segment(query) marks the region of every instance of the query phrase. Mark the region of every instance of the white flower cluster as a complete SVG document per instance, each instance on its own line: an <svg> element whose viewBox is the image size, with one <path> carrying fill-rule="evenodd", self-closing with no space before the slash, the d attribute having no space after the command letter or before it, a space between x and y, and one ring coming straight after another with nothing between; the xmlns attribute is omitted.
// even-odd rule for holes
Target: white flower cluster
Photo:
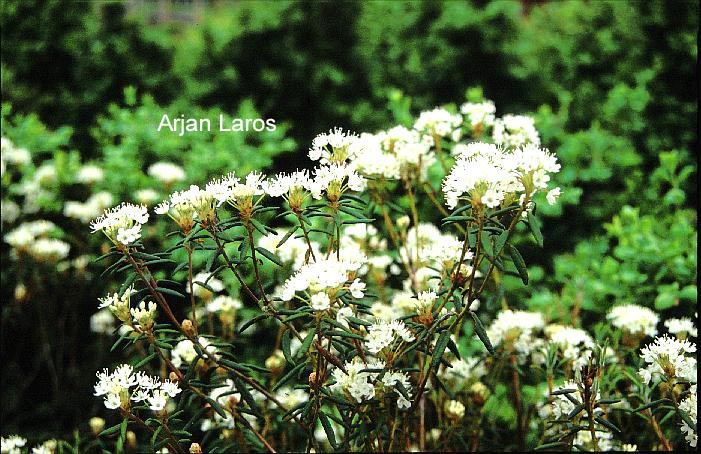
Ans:
<svg viewBox="0 0 701 454"><path fill-rule="evenodd" d="M532 145L536 147L540 146L540 138L538 132L535 127L533 118L528 116L507 114L503 117L496 120L494 124L493 137L494 142L508 148L522 147L528 145Z"/></svg>
<svg viewBox="0 0 701 454"><path fill-rule="evenodd" d="M659 317L657 313L648 308L632 304L625 304L614 307L607 315L607 318L615 327L623 330L631 334L643 336L655 336L657 333L657 325L659 321Z"/></svg>
<svg viewBox="0 0 701 454"><path fill-rule="evenodd" d="M163 161L152 164L147 171L148 175L168 186L173 184L176 182L185 180L186 176L185 171L178 165L168 162L161 162Z"/></svg>
<svg viewBox="0 0 701 454"><path fill-rule="evenodd" d="M142 225L147 222L149 215L146 206L123 203L107 211L102 215L91 223L92 234L101 230L113 243L124 246L129 246L140 239Z"/></svg>
<svg viewBox="0 0 701 454"><path fill-rule="evenodd" d="M409 342L414 341L415 337L402 321L395 320L390 322L384 320L380 320L367 328L368 334L366 338L367 348L372 354L377 354L394 343L394 341L400 339L405 342Z"/></svg>
<svg viewBox="0 0 701 454"><path fill-rule="evenodd" d="M688 341L672 337L665 335L655 338L654 342L641 349L641 356L646 363L646 367L640 369L638 373L646 384L652 381L656 382L660 380L664 377L668 379L676 378L688 381L692 383L696 383L697 377L697 361L695 356L687 356L687 354L696 352L696 346Z"/></svg>
<svg viewBox="0 0 701 454"><path fill-rule="evenodd" d="M174 366L180 368L180 367L189 366L194 361L198 354L193 343L190 339L186 339L179 341L171 351L172 362ZM216 358L220 355L217 354L217 349L213 344L212 346L207 338L200 336L198 339L199 346L203 347L204 353L212 356Z"/></svg>
<svg viewBox="0 0 701 454"><path fill-rule="evenodd" d="M417 275L424 275L427 280L432 275L436 275L434 268L446 272L451 270L456 262L460 259L462 250L462 242L455 236L449 233L442 233L434 224L422 223L407 230L405 248L400 250L400 256L405 263L418 262ZM464 260L472 260L473 253L468 248Z"/></svg>
<svg viewBox="0 0 701 454"><path fill-rule="evenodd" d="M581 329L554 324L547 326L544 330L551 343L556 345L562 354L563 359L572 363L575 371L580 370L588 361L592 354L595 344L593 340L589 334Z"/></svg>
<svg viewBox="0 0 701 454"><path fill-rule="evenodd" d="M435 108L434 110L421 112L414 124L414 129L430 136L446 137L451 136L455 142L461 138L455 133L457 130L459 135L459 128L462 123L462 116L458 114L453 114L442 108Z"/></svg>
<svg viewBox="0 0 701 454"><path fill-rule="evenodd" d="M76 181L85 184L90 185L94 184L103 180L104 176L104 170L100 167L96 165L92 164L87 164L82 166L76 174Z"/></svg>
<svg viewBox="0 0 701 454"><path fill-rule="evenodd" d="M692 428L686 421L682 421L681 430L690 446L695 448L697 445L697 440L698 436L697 431L697 384L690 387L690 395L680 402L679 407L680 410L686 413L694 424Z"/></svg>
<svg viewBox="0 0 701 454"><path fill-rule="evenodd" d="M66 217L80 220L82 223L86 224L100 215L105 210L111 206L113 202L113 198L111 194L105 191L99 191L89 196L85 202L71 201L66 201L65 203L63 212Z"/></svg>
<svg viewBox="0 0 701 454"><path fill-rule="evenodd" d="M695 324L692 319L687 317L681 318L673 318L665 320L664 324L668 331L673 334L679 338L684 339L689 336L693 337L697 337L697 328Z"/></svg>
<svg viewBox="0 0 701 454"><path fill-rule="evenodd" d="M359 139L364 143L359 149L353 163L360 173L369 177L380 177L390 180L416 175L423 181L426 177L428 167L435 162L435 154L431 148L434 142L432 136L420 134L417 130L410 130L402 126L397 126L385 131L381 131L375 134L363 133Z"/></svg>
<svg viewBox="0 0 701 454"><path fill-rule="evenodd" d="M500 312L487 330L487 334L490 340L496 345L500 344L508 348L512 348L519 355L519 359L523 360L537 348L542 344L536 341L539 333L543 328L545 324L541 313L522 311L514 311L509 309Z"/></svg>
<svg viewBox="0 0 701 454"><path fill-rule="evenodd" d="M464 417L466 408L461 402L454 400L450 400L445 403L445 412L449 419L456 420L460 420Z"/></svg>
<svg viewBox="0 0 701 454"><path fill-rule="evenodd" d="M347 374L337 367L332 373L335 383L330 387L333 392L342 392L359 403L372 398L384 396L388 392L397 391L397 404L400 409L408 409L412 404L397 387L401 386L406 393L410 393L410 382L407 374L395 371L383 370L386 366L384 362L378 359L370 359L367 363L363 363L358 357L344 364Z"/></svg>
<svg viewBox="0 0 701 454"><path fill-rule="evenodd" d="M462 114L466 116L471 125L473 130L479 127L483 129L494 125L495 119L496 107L492 101L487 100L479 103L472 103L468 102L463 104L460 109Z"/></svg>
<svg viewBox="0 0 701 454"><path fill-rule="evenodd" d="M134 372L132 365L125 364L118 366L111 374L108 369L96 373L98 381L94 387L94 396L105 396L104 403L108 409L127 408L131 402L146 402L151 410L158 412L165 408L168 398L177 396L181 391L177 384L168 380L161 381L158 377L149 376L142 372Z"/></svg>
<svg viewBox="0 0 701 454"><path fill-rule="evenodd" d="M0 137L0 175L4 175L8 164L19 167L27 165L31 162L31 156L28 150L24 148L18 147L9 139L5 137Z"/></svg>
<svg viewBox="0 0 701 454"><path fill-rule="evenodd" d="M527 145L514 149L504 149L493 144L473 143L459 149L457 161L443 182L443 190L448 208L454 209L461 198L491 208L510 204L525 197L530 197L537 191L546 189L552 173L558 172L560 168L557 158L546 149L539 148L534 145Z"/></svg>
<svg viewBox="0 0 701 454"><path fill-rule="evenodd" d="M141 301L136 308L130 308L130 302L131 296L134 291L132 287L128 287L120 297L118 293L109 294L103 298L99 298L100 303L97 309L108 309L118 319L131 329L136 329L139 331L147 331L151 329L155 322L157 305L153 302Z"/></svg>
<svg viewBox="0 0 701 454"><path fill-rule="evenodd" d="M26 445L27 441L26 439L18 435L10 435L12 436L4 437L0 438L0 453L5 454L22 454L22 448ZM3 142L6 140L3 136Z"/></svg>
<svg viewBox="0 0 701 454"><path fill-rule="evenodd" d="M215 295L211 292L217 293L223 291L225 287L223 282L211 273L207 272L198 272L193 278L193 292L195 296L208 300ZM189 285L186 289L189 294Z"/></svg>
<svg viewBox="0 0 701 454"><path fill-rule="evenodd" d="M470 357L457 360L451 361L451 367L447 367L439 370L439 376L450 383L463 388L470 384L479 380L487 374L487 369L482 359L478 357Z"/></svg>
<svg viewBox="0 0 701 454"><path fill-rule="evenodd" d="M13 247L13 254L15 257L21 253L25 253L40 262L54 263L67 257L70 250L70 245L63 241L55 238L47 237L51 234L59 231L58 227L50 221L42 220L38 220L24 223L9 232L4 236L4 240Z"/></svg>
<svg viewBox="0 0 701 454"><path fill-rule="evenodd" d="M312 294L317 294L321 292L332 294L341 289L350 279L355 272L361 267L362 263L357 261L338 260L333 255L326 259L321 259L316 262L309 263L304 265L290 277L285 282L280 289L282 301L288 301L292 300L297 292L309 291Z"/></svg>

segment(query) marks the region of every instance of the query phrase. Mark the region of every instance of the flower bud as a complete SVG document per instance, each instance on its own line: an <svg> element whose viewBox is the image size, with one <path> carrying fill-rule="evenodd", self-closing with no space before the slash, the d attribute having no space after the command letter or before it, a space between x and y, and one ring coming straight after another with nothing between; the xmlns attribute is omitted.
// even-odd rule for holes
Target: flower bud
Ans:
<svg viewBox="0 0 701 454"><path fill-rule="evenodd" d="M192 454L202 454L202 449L199 443L194 442L190 445L189 449L189 453Z"/></svg>
<svg viewBox="0 0 701 454"><path fill-rule="evenodd" d="M132 431L127 431L126 436L126 445L129 449L134 450L137 448L137 439L136 434Z"/></svg>
<svg viewBox="0 0 701 454"><path fill-rule="evenodd" d="M20 303L24 302L27 297L28 292L26 287L23 283L19 283L15 288L14 293L14 297L16 302Z"/></svg>
<svg viewBox="0 0 701 454"><path fill-rule="evenodd" d="M169 375L169 379L171 382L178 383L179 379L178 374L177 374L173 371L171 371Z"/></svg>
<svg viewBox="0 0 701 454"><path fill-rule="evenodd" d="M284 355L281 350L275 350L271 356L266 359L265 363L265 367L270 370L273 375L276 376L280 374L284 370L285 364L285 360Z"/></svg>
<svg viewBox="0 0 701 454"><path fill-rule="evenodd" d="M459 421L464 417L465 413L465 406L460 402L455 400L451 400L445 403L445 408L446 416L450 419L454 421Z"/></svg>
<svg viewBox="0 0 701 454"><path fill-rule="evenodd" d="M103 418L99 417L92 417L89 421L89 426L92 433L97 436L103 430L104 430L105 425L105 421Z"/></svg>
<svg viewBox="0 0 701 454"><path fill-rule="evenodd" d="M181 325L183 330L188 336L193 337L196 335L193 323L188 319L184 319Z"/></svg>

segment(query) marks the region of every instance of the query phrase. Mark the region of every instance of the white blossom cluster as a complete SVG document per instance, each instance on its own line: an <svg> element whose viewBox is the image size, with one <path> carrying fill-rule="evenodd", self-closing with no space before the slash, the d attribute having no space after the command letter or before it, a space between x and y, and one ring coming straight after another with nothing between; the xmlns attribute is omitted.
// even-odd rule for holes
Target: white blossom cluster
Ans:
<svg viewBox="0 0 701 454"><path fill-rule="evenodd" d="M646 366L637 371L645 383L655 382L659 381L663 378L670 379L674 378L688 381L692 383L696 383L697 371L697 361L695 355L690 356L686 355L696 353L696 345L686 340L681 340L670 336L666 335L658 337L651 343L641 349L641 354Z"/></svg>
<svg viewBox="0 0 701 454"><path fill-rule="evenodd" d="M673 334L679 338L685 339L689 336L693 337L697 337L697 328L694 322L691 318L687 317L683 317L681 318L673 318L665 320L664 325L671 334Z"/></svg>
<svg viewBox="0 0 701 454"><path fill-rule="evenodd" d="M367 348L371 353L376 354L389 347L396 341L400 339L405 342L411 342L416 338L402 321L396 320L389 322L385 320L380 320L367 328L368 335L365 340Z"/></svg>
<svg viewBox="0 0 701 454"><path fill-rule="evenodd" d="M127 203L123 203L107 211L102 215L91 223L92 232L102 231L113 243L123 246L129 246L140 239L142 226L147 222L149 215L146 206Z"/></svg>
<svg viewBox="0 0 701 454"><path fill-rule="evenodd" d="M435 108L434 110L421 112L414 124L414 129L429 136L447 137L451 136L455 142L460 139L459 132L459 128L462 123L462 116L458 114L453 114L442 108Z"/></svg>
<svg viewBox="0 0 701 454"><path fill-rule="evenodd" d="M179 368L189 366L194 361L198 354L193 343L190 339L185 339L180 341L179 341L171 351L171 360L174 366ZM205 355L210 355L218 359L217 349L216 346L210 344L209 340L201 335L198 339L198 343L201 347Z"/></svg>
<svg viewBox="0 0 701 454"><path fill-rule="evenodd" d="M503 117L496 120L495 122L492 136L495 143L510 148L515 148L530 145L537 147L540 145L540 138L535 126L533 118L528 116L507 114Z"/></svg>
<svg viewBox="0 0 701 454"><path fill-rule="evenodd" d="M334 255L328 258L309 263L304 265L285 281L280 290L282 301L289 301L293 299L296 293L306 291L313 295L323 293L333 295L348 283L352 275L361 267L362 263L357 261L348 261L344 259L338 260ZM364 290L364 285L358 281L353 281L356 287L350 291L357 295L362 292L360 285Z"/></svg>
<svg viewBox="0 0 701 454"><path fill-rule="evenodd" d="M443 182L443 190L448 208L454 209L462 198L473 204L481 204L491 208L510 204L516 201L523 204L522 198L532 197L535 192L547 189L551 174L559 172L560 168L557 158L546 149L539 148L534 144L525 145L515 149L502 148L493 144L473 143L460 148L457 161ZM553 199L555 195L551 194L549 199Z"/></svg>
<svg viewBox="0 0 701 454"><path fill-rule="evenodd" d="M487 330L487 335L494 345L501 345L511 349L518 354L519 360L523 361L529 355L538 347L543 344L537 341L539 333L544 327L545 323L541 314L536 312L516 311L508 309L500 312L496 319L494 320Z"/></svg>
<svg viewBox="0 0 701 454"><path fill-rule="evenodd" d="M411 403L397 387L401 385L406 393L410 393L410 382L407 374L401 372L384 370L387 365L380 359L369 359L367 363L362 362L357 356L352 361L344 363L345 373L339 368L334 369L332 375L335 382L330 388L334 392L342 392L359 403L372 398L383 396L388 392L397 391L397 404L400 409L408 409Z"/></svg>
<svg viewBox="0 0 701 454"><path fill-rule="evenodd" d="M580 370L582 366L586 365L592 354L595 344L590 335L585 331L581 329L554 324L546 326L544 331L550 342L556 345L566 361L572 362L574 370Z"/></svg>
<svg viewBox="0 0 701 454"><path fill-rule="evenodd" d="M70 250L70 245L64 241L48 236L60 231L56 225L50 221L42 220L37 220L23 223L9 232L4 236L4 240L13 247L13 255L15 258L20 254L25 253L36 260L40 262L54 263L67 257Z"/></svg>
<svg viewBox="0 0 701 454"><path fill-rule="evenodd" d="M104 396L104 404L108 409L127 408L131 402L145 402L151 410L158 412L163 410L167 404L168 398L177 396L181 391L177 384L168 380L161 381L158 377L149 376L142 372L134 372L132 365L122 364L112 372L107 369L97 373L98 382L94 386L95 396Z"/></svg>
<svg viewBox="0 0 701 454"><path fill-rule="evenodd" d="M103 211L111 206L113 202L113 196L108 192L104 191L101 191L91 194L85 202L71 201L65 201L63 213L66 217L80 220L82 223L86 224L100 215Z"/></svg>
<svg viewBox="0 0 701 454"><path fill-rule="evenodd" d="M691 427L686 421L682 421L681 430L690 446L696 448L698 436L697 429L697 385L690 386L690 395L681 401L679 405L679 409L687 414L695 426Z"/></svg>
<svg viewBox="0 0 701 454"><path fill-rule="evenodd" d="M8 138L4 136L0 138L0 175L4 175L8 165L19 167L24 166L32 162L30 153L27 149L20 147L16 147L14 143Z"/></svg>
<svg viewBox="0 0 701 454"><path fill-rule="evenodd" d="M112 314L129 328L141 331L147 331L151 329L155 323L157 307L155 303L151 301L141 301L137 307L132 308L130 302L131 296L134 292L133 287L128 287L121 296L117 293L109 294L103 298L99 298L100 303L97 309L108 309Z"/></svg>
<svg viewBox="0 0 701 454"><path fill-rule="evenodd" d="M18 435L13 435L9 436L0 438L0 453L5 454L22 454L22 448L26 445L27 441L25 438ZM4 143L5 138L3 138Z"/></svg>
<svg viewBox="0 0 701 454"><path fill-rule="evenodd" d="M401 126L397 126L385 131L381 131L375 134L364 133L360 137L363 146L359 148L353 163L360 173L369 177L380 177L391 180L417 175L421 180L425 180L428 167L434 163L436 159L432 148L434 141L432 135L422 135L416 130L411 130Z"/></svg>
<svg viewBox="0 0 701 454"><path fill-rule="evenodd" d="M179 166L173 163L160 161L150 165L147 171L148 175L168 186L180 181L184 181L186 177L185 171Z"/></svg>
<svg viewBox="0 0 701 454"><path fill-rule="evenodd" d="M658 314L648 308L633 304L625 304L614 307L607 315L607 318L615 327L623 330L631 334L635 334L645 336L654 336L658 333L656 327L659 322L659 318Z"/></svg>
<svg viewBox="0 0 701 454"><path fill-rule="evenodd" d="M488 128L493 126L495 122L496 107L492 101L487 100L479 103L474 103L468 102L463 104L460 109L462 114L463 114L474 130L479 127L483 129Z"/></svg>
<svg viewBox="0 0 701 454"><path fill-rule="evenodd" d="M104 178L104 170L100 167L94 164L85 164L80 168L76 174L76 182L88 185L92 185L103 180Z"/></svg>

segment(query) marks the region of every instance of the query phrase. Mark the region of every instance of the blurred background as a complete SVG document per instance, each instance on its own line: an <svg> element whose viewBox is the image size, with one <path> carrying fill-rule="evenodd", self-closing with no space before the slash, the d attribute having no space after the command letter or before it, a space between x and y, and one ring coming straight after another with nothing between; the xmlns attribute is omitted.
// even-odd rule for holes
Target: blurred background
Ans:
<svg viewBox="0 0 701 454"><path fill-rule="evenodd" d="M533 280L527 289L513 284L516 305L562 318L581 309L579 323L592 324L614 303L631 302L664 311L665 315L687 314L696 302L697 52L699 1L386 1L174 1L82 2L62 0L3 0L2 5L2 363L2 431L40 439L69 436L75 428L86 429L88 417L100 413L101 401L91 396L95 372L120 358L109 350L113 340L109 320L95 315L98 297L117 287L116 278L100 277L105 265L93 263L106 244L89 233L89 220L120 200L153 204L175 189L231 171L242 173L257 169L273 172L307 166L306 151L315 135L337 125L359 132L410 124L420 110L485 98L495 101L498 116L508 113L533 114L545 146L556 152L564 168L555 182L565 190L557 206L542 208L546 249L529 246L523 250ZM275 133L204 133L181 136L154 131L162 114L216 118L221 111L231 117L277 119ZM148 168L159 161L175 164L185 172L167 181ZM155 221L147 233L154 249L167 230ZM49 238L68 246L35 247L36 240ZM51 221L49 227L29 223L38 220Z"/></svg>

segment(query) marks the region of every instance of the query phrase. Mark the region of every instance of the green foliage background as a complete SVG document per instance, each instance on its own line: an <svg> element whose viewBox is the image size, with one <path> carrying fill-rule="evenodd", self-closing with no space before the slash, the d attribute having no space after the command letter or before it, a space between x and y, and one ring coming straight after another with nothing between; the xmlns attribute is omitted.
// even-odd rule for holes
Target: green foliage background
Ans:
<svg viewBox="0 0 701 454"><path fill-rule="evenodd" d="M268 172L298 168L314 135L336 125L362 132L405 122L421 110L485 95L503 112L534 114L545 145L558 154L563 170L556 181L565 191L556 207L543 206L545 249L523 247L534 283L514 297L514 304L566 319L576 305L587 328L598 322L613 303L631 302L652 307L668 316L686 314L696 302L696 162L698 1L587 1L283 2L210 2L196 24L168 21L156 24L138 8L128 12L123 3L79 3L66 0L7 0L2 4L2 134L31 151L34 162L53 161L59 169L59 182L44 208L67 235L82 238L83 252L95 251L84 225L59 220L61 201L86 196L70 179L81 161L96 161L107 170L102 186L122 200L131 200L134 189L158 186L145 175L147 166L161 159L183 164L191 182L200 183L220 173L266 168ZM3 243L2 373L3 433L19 431L42 438L65 435L85 422L86 408L96 410L100 403L91 397L92 371L104 364L107 345L97 345L87 322L105 288L96 271L87 281L54 275L55 293L36 291L27 303L13 303L14 284L23 276L10 265L8 244ZM164 111L211 118L224 111L233 116L275 118L280 126L273 135L215 133L180 137L155 132L153 125ZM494 403L495 418L509 419L508 412ZM53 270L36 270L50 277Z"/></svg>

